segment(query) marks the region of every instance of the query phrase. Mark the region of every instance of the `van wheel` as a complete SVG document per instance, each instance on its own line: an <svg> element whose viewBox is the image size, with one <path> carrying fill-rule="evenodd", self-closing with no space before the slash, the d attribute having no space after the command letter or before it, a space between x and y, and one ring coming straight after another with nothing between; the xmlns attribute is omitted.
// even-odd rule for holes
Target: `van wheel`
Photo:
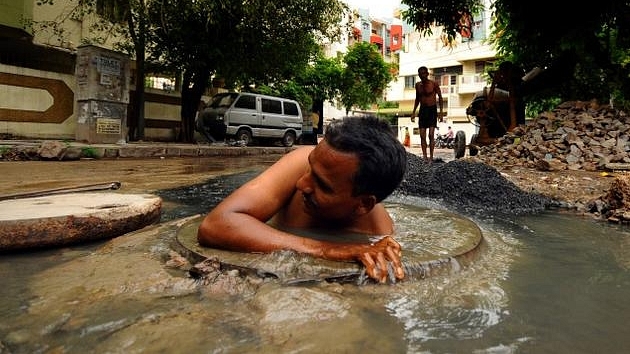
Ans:
<svg viewBox="0 0 630 354"><path fill-rule="evenodd" d="M288 133L287 131L282 139L282 143L285 147L289 147L293 146L296 140L296 134L293 132L289 131Z"/></svg>
<svg viewBox="0 0 630 354"><path fill-rule="evenodd" d="M246 129L241 129L237 131L236 138L237 141L241 141L245 146L249 146L252 142L252 135L250 131Z"/></svg>

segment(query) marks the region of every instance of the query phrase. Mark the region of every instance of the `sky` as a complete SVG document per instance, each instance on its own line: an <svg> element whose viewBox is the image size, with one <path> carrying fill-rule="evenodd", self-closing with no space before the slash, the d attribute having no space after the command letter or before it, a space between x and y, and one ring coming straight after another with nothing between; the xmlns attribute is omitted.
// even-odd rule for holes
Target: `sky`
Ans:
<svg viewBox="0 0 630 354"><path fill-rule="evenodd" d="M366 8L370 10L370 15L376 17L392 17L394 9L400 6L400 1L378 0L344 0L352 8Z"/></svg>

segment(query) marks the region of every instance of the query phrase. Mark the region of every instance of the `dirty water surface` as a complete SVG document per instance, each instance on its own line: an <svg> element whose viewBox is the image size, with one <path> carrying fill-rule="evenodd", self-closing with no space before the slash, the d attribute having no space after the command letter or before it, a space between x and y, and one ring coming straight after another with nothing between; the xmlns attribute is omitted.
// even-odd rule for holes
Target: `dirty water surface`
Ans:
<svg viewBox="0 0 630 354"><path fill-rule="evenodd" d="M382 285L315 281L288 284L280 279L245 274L234 270L209 272L200 277L191 276L190 270L194 265L177 244L178 233L221 200L226 193L256 175L269 160L259 164L252 162L210 174L198 183L152 189L165 200L163 222L107 241L42 251L0 255L0 353L89 353L211 352L215 353L272 352L319 353L323 352L458 353L624 353L630 345L630 331L626 325L630 312L630 234L627 229L552 211L496 216L473 202L473 192L466 203L463 192L449 199L415 193L396 193L385 203L395 219L403 248L420 250L431 240L448 244L452 234L464 232L453 229L448 220L466 220L483 235L484 247L469 263L454 262L444 271L423 278ZM288 263L301 261L299 256L288 253L278 259ZM467 206L458 210L456 198Z"/></svg>

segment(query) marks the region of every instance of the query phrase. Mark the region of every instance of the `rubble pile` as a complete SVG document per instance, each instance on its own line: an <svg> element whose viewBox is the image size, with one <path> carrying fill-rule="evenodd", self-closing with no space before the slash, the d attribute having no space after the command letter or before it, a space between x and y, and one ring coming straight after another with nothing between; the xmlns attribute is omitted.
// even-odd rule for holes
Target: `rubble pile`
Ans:
<svg viewBox="0 0 630 354"><path fill-rule="evenodd" d="M607 105L599 105L595 102L577 102L565 102L552 111L542 113L538 117L498 139L496 144L480 147L477 158L493 166L510 165L521 166L546 171L567 169L592 171L605 169L616 164L630 164L630 117L623 112L614 109Z"/></svg>
<svg viewBox="0 0 630 354"><path fill-rule="evenodd" d="M603 194L586 202L577 196L573 197L578 210L590 213L594 216L612 222L630 224L630 117L623 112L613 109L607 105L599 105L595 102L565 102L552 111L543 113L525 125L518 127L498 140L496 144L480 147L479 154L471 159L499 167L518 167L540 171L601 171L599 176L615 176L614 180ZM545 179L543 183L548 181L550 189L554 186L561 192L562 188L558 184L558 179ZM559 184L570 183L572 177L564 177ZM586 177L586 182L595 180ZM538 190L545 191L539 185ZM585 190L592 188L586 185Z"/></svg>

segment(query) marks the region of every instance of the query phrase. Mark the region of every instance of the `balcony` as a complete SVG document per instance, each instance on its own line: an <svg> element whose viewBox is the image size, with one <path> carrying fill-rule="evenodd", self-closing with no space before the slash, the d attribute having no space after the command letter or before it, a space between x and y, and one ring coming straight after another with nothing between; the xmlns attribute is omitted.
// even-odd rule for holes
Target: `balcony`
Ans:
<svg viewBox="0 0 630 354"><path fill-rule="evenodd" d="M458 79L458 93L461 94L475 93L483 89L487 84L486 80L482 74L475 74L471 75L460 75Z"/></svg>
<svg viewBox="0 0 630 354"><path fill-rule="evenodd" d="M370 37L370 43L380 45L382 48L382 46L384 42L382 37L378 35L374 34L373 33Z"/></svg>

